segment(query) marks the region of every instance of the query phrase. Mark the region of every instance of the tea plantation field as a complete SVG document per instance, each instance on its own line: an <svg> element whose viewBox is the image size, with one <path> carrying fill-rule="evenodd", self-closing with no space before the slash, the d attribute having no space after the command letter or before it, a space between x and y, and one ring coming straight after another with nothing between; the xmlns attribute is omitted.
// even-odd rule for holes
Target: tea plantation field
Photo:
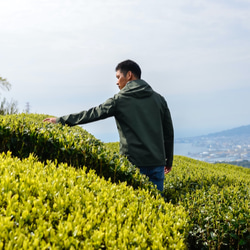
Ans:
<svg viewBox="0 0 250 250"><path fill-rule="evenodd" d="M173 169L166 177L163 198L145 176L141 175L136 167L129 163L127 159L119 154L119 143L104 144L79 126L73 127L49 124L41 121L48 115L28 114L20 114L0 117L0 188L1 192L0 201L0 249L250 249L250 169L224 164L210 164L179 156L175 156Z"/></svg>

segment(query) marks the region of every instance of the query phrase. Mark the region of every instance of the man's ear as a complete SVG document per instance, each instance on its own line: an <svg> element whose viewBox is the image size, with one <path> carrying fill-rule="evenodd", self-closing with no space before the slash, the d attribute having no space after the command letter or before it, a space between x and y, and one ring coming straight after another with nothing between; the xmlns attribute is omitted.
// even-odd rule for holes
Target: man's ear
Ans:
<svg viewBox="0 0 250 250"><path fill-rule="evenodd" d="M133 73L130 71L128 71L126 76L129 82L130 81L134 78L134 77Z"/></svg>

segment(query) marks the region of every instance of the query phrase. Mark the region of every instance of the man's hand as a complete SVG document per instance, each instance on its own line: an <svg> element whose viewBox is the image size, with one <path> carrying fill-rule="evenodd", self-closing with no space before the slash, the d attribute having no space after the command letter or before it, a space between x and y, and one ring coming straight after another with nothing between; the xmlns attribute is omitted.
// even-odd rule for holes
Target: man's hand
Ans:
<svg viewBox="0 0 250 250"><path fill-rule="evenodd" d="M47 118L43 120L43 122L47 122L54 123L55 125L56 121L56 118L54 117L52 118Z"/></svg>
<svg viewBox="0 0 250 250"><path fill-rule="evenodd" d="M164 174L168 174L172 169L172 166L165 166L164 170Z"/></svg>

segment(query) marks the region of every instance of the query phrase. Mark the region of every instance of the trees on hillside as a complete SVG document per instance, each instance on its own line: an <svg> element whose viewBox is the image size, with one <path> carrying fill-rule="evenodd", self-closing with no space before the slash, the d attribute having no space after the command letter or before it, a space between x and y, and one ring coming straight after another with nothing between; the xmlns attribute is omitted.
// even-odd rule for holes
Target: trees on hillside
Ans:
<svg viewBox="0 0 250 250"><path fill-rule="evenodd" d="M13 114L18 112L17 103L17 102L12 100L9 102L5 99L7 98L3 98L0 103L0 115ZM7 79L0 77L0 87L1 89L9 91L11 87L11 85L7 80ZM0 96L1 98L1 93Z"/></svg>

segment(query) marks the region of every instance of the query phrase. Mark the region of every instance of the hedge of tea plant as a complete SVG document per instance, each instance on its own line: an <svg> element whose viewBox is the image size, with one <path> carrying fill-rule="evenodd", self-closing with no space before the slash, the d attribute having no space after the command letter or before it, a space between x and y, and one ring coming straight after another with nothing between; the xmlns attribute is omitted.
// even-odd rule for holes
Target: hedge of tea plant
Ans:
<svg viewBox="0 0 250 250"><path fill-rule="evenodd" d="M30 153L35 154L40 161L53 160L53 161L67 163L77 168L80 168L85 165L89 169L94 169L99 176L104 176L107 180L110 178L112 182L126 181L127 183L135 188L142 187L149 189L157 195L157 191L145 176L141 175L137 169L124 157L122 157L117 153L111 153L100 140L98 140L85 130L78 126L71 127L58 124L51 124L42 120L48 115L30 114L19 114L17 115L0 116L0 152L4 152L11 151L13 155L22 158L28 157Z"/></svg>
<svg viewBox="0 0 250 250"><path fill-rule="evenodd" d="M174 204L184 206L189 213L192 228L189 233L189 249L250 249L250 169L226 164L213 164L195 160L187 157L175 156L172 171L166 177L164 185L164 194L166 202L170 202ZM108 143L105 145L115 152L119 152L119 143Z"/></svg>
<svg viewBox="0 0 250 250"><path fill-rule="evenodd" d="M32 155L25 159L13 158L9 152L0 154L0 188L1 192L0 201L0 249L131 249L186 249L185 241L189 229L188 216L183 207L165 203L161 196L154 197L145 189L134 189L124 183L116 184L99 177L92 171L87 172L85 167L78 169L69 166L63 163L57 165L53 162L41 163Z"/></svg>
<svg viewBox="0 0 250 250"><path fill-rule="evenodd" d="M249 169L225 164L211 164L184 157L175 156L173 170L166 176L164 194L166 202L170 202L175 205L185 207L189 215L191 229L189 230L188 241L188 245L190 249L250 249L250 232L249 219L250 196ZM65 162L77 168L82 168L85 164L89 172L93 168L98 175L117 183L124 181L136 188L140 187L157 196L157 192L147 180L144 176L140 175L136 168L129 163L126 159L118 154L119 143L114 143L106 144L106 146L80 127L70 127L43 123L42 121L45 116L41 115L22 115L15 115L0 117L0 151L12 151L13 155L24 158L33 152L44 163L48 158L56 163Z"/></svg>
<svg viewBox="0 0 250 250"><path fill-rule="evenodd" d="M174 165L173 170L166 176L165 185L165 197L167 201L184 206L189 212L192 223L192 229L189 236L189 241L193 248L202 249L250 249L250 169L235 166L227 164L211 164L179 156L174 158Z"/></svg>

